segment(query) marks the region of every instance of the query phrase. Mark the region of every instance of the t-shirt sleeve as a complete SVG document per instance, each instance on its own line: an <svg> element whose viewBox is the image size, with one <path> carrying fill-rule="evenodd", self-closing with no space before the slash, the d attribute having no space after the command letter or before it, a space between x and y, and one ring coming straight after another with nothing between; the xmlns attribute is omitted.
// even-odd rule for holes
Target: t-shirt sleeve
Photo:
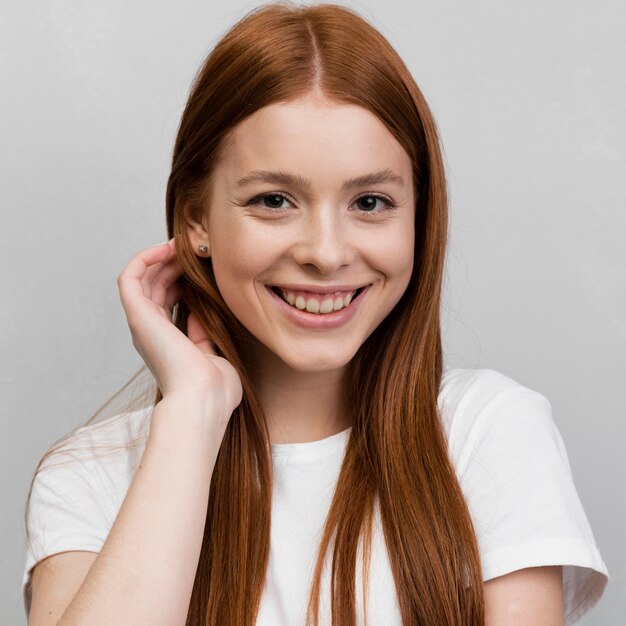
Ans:
<svg viewBox="0 0 626 626"><path fill-rule="evenodd" d="M484 581L527 567L563 565L565 624L572 624L598 602L608 581L607 569L598 549L575 487L567 454L562 438L552 418L551 405L543 395L519 385L499 390L489 401L481 403L479 412L465 406L464 423L458 426L453 446L457 472L474 522L481 556Z"/></svg>
<svg viewBox="0 0 626 626"><path fill-rule="evenodd" d="M46 459L35 475L26 509L26 552L22 583L24 604L27 615L30 610L31 569L40 561L59 552L80 550L100 552L120 509L142 455L149 425L152 406L135 411L123 413L78 429Z"/></svg>
<svg viewBox="0 0 626 626"><path fill-rule="evenodd" d="M40 560L57 553L73 550L84 550L99 552L109 531L106 521L106 512L96 494L96 486L86 466L69 459L67 464L59 464L41 468L35 476L26 513L27 532L26 555L22 583L24 602L27 614L30 609L30 592L31 570Z"/></svg>
<svg viewBox="0 0 626 626"><path fill-rule="evenodd" d="M26 614L30 612L32 568L40 561L59 552L80 550L100 552L117 515L129 484L128 457L127 453L105 456L98 456L95 449L86 448L86 454L63 454L47 465L43 465L35 475L26 512L26 554L22 582L23 598Z"/></svg>

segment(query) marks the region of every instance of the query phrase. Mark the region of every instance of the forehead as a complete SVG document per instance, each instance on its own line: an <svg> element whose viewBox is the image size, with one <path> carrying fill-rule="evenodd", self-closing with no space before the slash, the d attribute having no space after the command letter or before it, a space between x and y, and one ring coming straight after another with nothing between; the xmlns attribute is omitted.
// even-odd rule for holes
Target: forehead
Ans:
<svg viewBox="0 0 626 626"><path fill-rule="evenodd" d="M244 120L232 131L215 171L216 177L232 184L249 171L256 169L280 170L293 172L309 179L315 184L332 183L340 179L363 175L372 171L389 169L401 176L408 185L411 178L412 164L407 153L384 125L373 113L358 105L333 103L314 96L309 96L297 100L266 106Z"/></svg>

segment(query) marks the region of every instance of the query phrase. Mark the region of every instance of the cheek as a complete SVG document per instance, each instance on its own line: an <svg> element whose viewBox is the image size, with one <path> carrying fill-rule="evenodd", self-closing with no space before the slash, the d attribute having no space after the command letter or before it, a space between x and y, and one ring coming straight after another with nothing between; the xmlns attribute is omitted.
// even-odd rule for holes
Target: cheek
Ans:
<svg viewBox="0 0 626 626"><path fill-rule="evenodd" d="M216 283L219 291L225 303L230 310L243 323L251 309L251 304L254 300L253 284L252 280L255 274L254 261L254 256L238 251L236 246L228 247L224 245L223 249L219 248L212 253L212 265Z"/></svg>
<svg viewBox="0 0 626 626"><path fill-rule="evenodd" d="M378 271L385 275L388 281L391 281L403 292L407 285L413 269L414 257L414 246L415 240L413 227L411 223L397 228L380 238L371 238L370 256Z"/></svg>
<svg viewBox="0 0 626 626"><path fill-rule="evenodd" d="M263 229L256 228L253 222L244 220L235 227L230 224L220 224L212 231L220 233L211 244L211 252L213 268L218 287L227 303L244 300L254 287L253 281L273 266L280 257L281 252L278 248L276 236L272 236Z"/></svg>

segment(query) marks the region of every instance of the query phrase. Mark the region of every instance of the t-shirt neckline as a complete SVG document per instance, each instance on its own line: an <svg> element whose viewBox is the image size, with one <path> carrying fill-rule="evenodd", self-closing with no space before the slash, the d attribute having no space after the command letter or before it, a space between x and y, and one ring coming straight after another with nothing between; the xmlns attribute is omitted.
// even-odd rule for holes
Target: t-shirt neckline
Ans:
<svg viewBox="0 0 626 626"><path fill-rule="evenodd" d="M309 442L293 443L271 444L271 452L273 458L289 456L290 457L305 457L309 458L327 454L337 450L343 448L350 434L352 426L344 430L319 440Z"/></svg>

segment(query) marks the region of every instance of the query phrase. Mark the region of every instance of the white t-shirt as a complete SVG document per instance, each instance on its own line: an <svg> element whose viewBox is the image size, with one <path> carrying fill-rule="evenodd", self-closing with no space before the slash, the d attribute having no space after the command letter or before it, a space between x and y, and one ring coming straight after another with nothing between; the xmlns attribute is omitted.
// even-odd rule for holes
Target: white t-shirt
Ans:
<svg viewBox="0 0 626 626"><path fill-rule="evenodd" d="M531 566L563 565L566 624L573 624L600 599L609 577L574 485L566 451L551 415L551 406L545 397L492 370L447 369L442 380L439 403L452 458L475 525L485 580ZM71 550L100 551L124 499L143 452L143 445L103 456L105 447L120 445L146 432L152 409L148 408L77 429L72 442L80 442L83 450L38 473L34 482L28 516L33 541L27 546L23 583L24 603L28 613L30 571L36 562L55 553ZM272 445L274 476L270 554L266 582L256 626L303 626L317 549L351 428L317 442ZM368 623L380 626L401 626L401 616L383 537L379 511L375 508L368 604ZM324 577L320 608L321 623L330 623L328 576ZM357 622L363 624L361 566L356 564ZM327 559L325 574L330 571Z"/></svg>

